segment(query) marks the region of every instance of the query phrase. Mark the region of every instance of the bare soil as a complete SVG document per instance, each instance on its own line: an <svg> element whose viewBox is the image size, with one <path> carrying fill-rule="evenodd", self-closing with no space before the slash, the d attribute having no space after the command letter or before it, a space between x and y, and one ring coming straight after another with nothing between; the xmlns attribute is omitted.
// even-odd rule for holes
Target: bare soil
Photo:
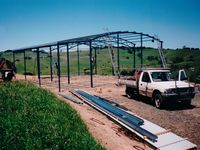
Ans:
<svg viewBox="0 0 200 150"><path fill-rule="evenodd" d="M191 106L185 106L180 103L176 103L170 104L161 110L157 109L151 104L149 99L143 98L132 99L128 99L125 94L125 86L116 86L116 78L109 76L94 76L94 88L90 88L90 76L75 76L71 77L71 81L70 86L67 82L67 77L61 77L61 92L70 94L69 91L70 88L76 88L84 90L92 94L98 95L102 97L107 98L120 104L126 107L133 113L161 126L166 129L170 129L176 134L185 138L194 143L198 145L198 149L200 149L200 94L198 93L193 100ZM127 150L134 149L138 150L147 149L153 149L141 140L134 135L125 130L115 123L110 120L106 117L86 104L80 105L64 99L60 97L60 98L68 103L75 109L76 109L82 119L86 124L88 128L91 133L96 139L99 142L107 149L112 150ZM41 79L42 87L50 90L56 94L58 94L58 83L56 77L51 83L50 78L46 77ZM37 84L38 84L37 78L28 76L27 79ZM20 75L17 75L17 79L24 79L24 77Z"/></svg>

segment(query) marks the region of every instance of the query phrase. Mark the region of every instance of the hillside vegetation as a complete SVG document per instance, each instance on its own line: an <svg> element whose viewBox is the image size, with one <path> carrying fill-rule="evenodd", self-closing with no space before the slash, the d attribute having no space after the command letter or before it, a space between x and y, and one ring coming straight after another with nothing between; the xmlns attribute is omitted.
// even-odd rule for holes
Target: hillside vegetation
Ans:
<svg viewBox="0 0 200 150"><path fill-rule="evenodd" d="M184 68L189 75L192 80L200 73L200 67L199 63L200 57L200 50L191 49L193 50L187 49L180 49L176 50L168 49L164 51L168 66L173 70L181 69ZM111 65L111 61L109 53L107 49L97 49L97 74L104 75L111 75L112 73ZM151 48L145 48L143 51L143 62L145 67L160 67L160 60L158 50ZM120 49L120 70L122 71L127 70L131 70L133 67L133 55L131 51L125 50ZM32 74L37 74L36 53L30 51L26 53L27 69L27 73ZM80 70L81 74L85 74L84 70L89 69L89 51L80 51ZM45 75L50 74L49 59L49 53L41 53L41 74ZM74 52L70 52L70 71L71 75L77 75L78 71L78 66L77 51L72 51ZM24 64L23 59L23 53L17 53L15 56L16 62L15 62L18 74L24 72L23 68ZM67 59L66 52L60 52L61 68L61 74L66 76L67 72ZM136 51L136 67L140 69L140 56L141 58L139 47ZM1 56L6 58L12 61L12 53L8 52L9 53L2 53ZM57 53L53 53L53 69L55 70L56 54ZM94 50L93 52L93 58L94 56Z"/></svg>
<svg viewBox="0 0 200 150"><path fill-rule="evenodd" d="M6 149L10 150L17 149L67 149L71 150L75 149L88 150L98 150L103 149L94 139L89 133L85 125L75 111L67 104L57 99L54 95L47 91L43 89L35 87L33 84L20 82L3 83L0 83L0 145L0 149Z"/></svg>

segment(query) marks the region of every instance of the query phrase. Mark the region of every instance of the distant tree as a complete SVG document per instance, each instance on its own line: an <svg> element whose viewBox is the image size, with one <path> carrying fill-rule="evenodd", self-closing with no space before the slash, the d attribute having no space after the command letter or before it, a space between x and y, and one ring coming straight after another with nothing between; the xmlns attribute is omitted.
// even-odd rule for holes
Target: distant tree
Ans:
<svg viewBox="0 0 200 150"><path fill-rule="evenodd" d="M182 49L187 50L191 50L191 48L184 45L182 48Z"/></svg>
<svg viewBox="0 0 200 150"><path fill-rule="evenodd" d="M192 48L190 49L194 51L196 49Z"/></svg>
<svg viewBox="0 0 200 150"><path fill-rule="evenodd" d="M173 63L179 63L184 61L183 57L179 56L176 56L171 59Z"/></svg>
<svg viewBox="0 0 200 150"><path fill-rule="evenodd" d="M193 55L189 55L186 57L186 61L194 61L194 56Z"/></svg>
<svg viewBox="0 0 200 150"><path fill-rule="evenodd" d="M5 50L7 51L3 51L6 53L12 52L12 50Z"/></svg>
<svg viewBox="0 0 200 150"><path fill-rule="evenodd" d="M153 56L148 56L147 59L148 61L152 61L156 58Z"/></svg>
<svg viewBox="0 0 200 150"><path fill-rule="evenodd" d="M186 49L186 45L183 45L182 49Z"/></svg>
<svg viewBox="0 0 200 150"><path fill-rule="evenodd" d="M157 60L158 60L158 56L155 56L154 59Z"/></svg>

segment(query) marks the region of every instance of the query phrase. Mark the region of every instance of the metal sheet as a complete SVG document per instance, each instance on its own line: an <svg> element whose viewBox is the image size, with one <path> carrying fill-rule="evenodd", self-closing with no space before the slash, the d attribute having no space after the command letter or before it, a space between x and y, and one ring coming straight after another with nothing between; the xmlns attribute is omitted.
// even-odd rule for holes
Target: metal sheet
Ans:
<svg viewBox="0 0 200 150"><path fill-rule="evenodd" d="M146 134L145 132L153 134L151 135L155 135L158 133L167 131L167 130L145 119L141 117L134 115L134 117L137 117L143 120L143 124L141 125L136 124L135 128L136 127L139 127L140 131L132 127L131 128L131 124L133 127L135 124L131 122L129 125L129 123L126 119L126 121L122 120L123 116L122 118L118 118L110 113L106 112L107 111L103 108L101 108L93 101L95 100L88 100L89 99L84 97L84 99L88 99L87 100L90 105L111 118L129 130L145 140L147 142L156 148L162 150L177 150L196 149L197 147L198 146L183 138L171 132L167 132L163 134L158 135L156 140L153 140L149 138L144 138L144 134ZM129 115L133 115L130 111ZM96 101L100 101L101 100L95 99ZM80 94L80 90L75 90L77 91L75 92L79 91ZM84 94L87 95L88 93Z"/></svg>
<svg viewBox="0 0 200 150"><path fill-rule="evenodd" d="M88 101L89 101L95 105L96 105L102 109L107 112L111 115L116 117L119 120L125 124L141 134L141 135L146 137L150 140L155 142L157 138L157 135L153 134L150 132L146 130L139 126L140 125L144 123L143 119L139 119L141 118L135 116L120 109L116 107L111 105L109 102L105 101L100 98L93 96L87 93L80 90L74 90L85 99Z"/></svg>

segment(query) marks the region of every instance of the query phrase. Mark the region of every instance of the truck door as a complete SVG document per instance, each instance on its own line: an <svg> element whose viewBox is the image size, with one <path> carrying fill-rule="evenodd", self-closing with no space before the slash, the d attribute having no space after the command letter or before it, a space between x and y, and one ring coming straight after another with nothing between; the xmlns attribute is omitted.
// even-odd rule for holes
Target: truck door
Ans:
<svg viewBox="0 0 200 150"><path fill-rule="evenodd" d="M147 96L148 85L151 81L148 73L146 72L144 72L141 79L139 83L139 94L145 96Z"/></svg>

